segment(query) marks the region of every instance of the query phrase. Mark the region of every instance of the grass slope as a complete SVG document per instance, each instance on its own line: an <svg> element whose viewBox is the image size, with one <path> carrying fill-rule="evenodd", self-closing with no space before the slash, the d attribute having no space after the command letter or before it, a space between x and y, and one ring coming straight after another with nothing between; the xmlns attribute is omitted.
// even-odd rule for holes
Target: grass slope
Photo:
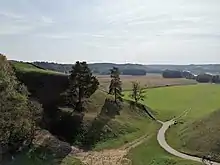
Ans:
<svg viewBox="0 0 220 165"><path fill-rule="evenodd" d="M44 69L34 65L35 64L23 62L13 61L11 61L12 65L16 68L14 69L21 72L36 72L48 74L62 74L62 73L49 70Z"/></svg>
<svg viewBox="0 0 220 165"><path fill-rule="evenodd" d="M11 61L11 63L15 70L16 75L19 81L25 84L27 87L33 98L37 98L40 102L41 104L45 105L49 105L54 104L54 103L59 101L60 92L61 94L65 89L68 84L68 79L67 75L60 73L48 70L45 70L38 67L32 64L28 63L21 62Z"/></svg>
<svg viewBox="0 0 220 165"><path fill-rule="evenodd" d="M202 156L206 155L211 155L213 160L220 162L220 138L219 140L220 134L220 119L219 121L220 115L220 110L217 110L206 116L202 118L200 118L188 124L181 126L174 126L168 133L168 140L170 144L179 150L183 152L188 153L202 157Z"/></svg>
<svg viewBox="0 0 220 165"><path fill-rule="evenodd" d="M156 140L156 134L154 134L151 138L147 139L144 143L137 147L131 150L127 157L131 160L132 160L132 165L200 165L200 163L195 162L181 159L176 157L169 154L161 148Z"/></svg>
<svg viewBox="0 0 220 165"><path fill-rule="evenodd" d="M93 149L97 150L115 148L119 147L145 134L150 134L155 131L156 125L154 121L140 110L131 108L129 104L125 102L122 105L120 109L110 101L114 99L110 96L103 92L99 90L91 97L86 105L88 112L85 114L84 121L88 123L88 129L95 129L92 131L99 135L100 142L99 140L95 145Z"/></svg>

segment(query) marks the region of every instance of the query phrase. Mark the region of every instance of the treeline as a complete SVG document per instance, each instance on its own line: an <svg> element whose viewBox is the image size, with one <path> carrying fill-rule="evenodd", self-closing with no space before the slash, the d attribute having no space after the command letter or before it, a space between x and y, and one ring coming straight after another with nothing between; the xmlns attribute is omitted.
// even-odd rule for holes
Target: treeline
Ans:
<svg viewBox="0 0 220 165"><path fill-rule="evenodd" d="M196 81L202 83L220 83L220 76L218 75L205 74L201 74L196 77Z"/></svg>
<svg viewBox="0 0 220 165"><path fill-rule="evenodd" d="M144 70L148 73L158 73L162 74L162 72L166 69L171 70L186 71L184 70L189 71L192 73L198 74L201 73L218 73L220 70L220 64L200 65L150 65L130 64L123 64L105 63L95 63L91 64L88 64L93 73L103 75L108 75L110 74L109 71L111 68L115 67L119 68L122 73L124 71L122 70L130 69L134 70L139 69ZM46 69L53 70L58 72L67 73L71 70L72 65L70 64L61 64L50 62L34 62L34 64L35 64Z"/></svg>
<svg viewBox="0 0 220 165"><path fill-rule="evenodd" d="M182 72L181 71L171 70L165 70L162 74L163 77L166 78L183 78Z"/></svg>
<svg viewBox="0 0 220 165"><path fill-rule="evenodd" d="M162 74L163 77L166 78L180 78L193 79L200 83L220 83L220 76L218 75L214 75L206 73L197 75L195 75L192 73L188 71L183 71L169 70L165 70Z"/></svg>
<svg viewBox="0 0 220 165"><path fill-rule="evenodd" d="M102 63L98 64L98 63L96 64L88 64L88 67L91 69L92 73L102 75L110 75L110 70L111 68L116 67L120 69L122 75L146 75L147 73L146 69L144 66L136 64L120 64ZM64 73L69 74L72 68L72 65L70 64L61 64L45 62L33 62L33 64L39 67L46 69L55 71Z"/></svg>
<svg viewBox="0 0 220 165"><path fill-rule="evenodd" d="M189 71L185 71L171 70L165 70L164 72L163 70L162 76L165 78L181 78L192 79L196 79L196 75L195 75Z"/></svg>

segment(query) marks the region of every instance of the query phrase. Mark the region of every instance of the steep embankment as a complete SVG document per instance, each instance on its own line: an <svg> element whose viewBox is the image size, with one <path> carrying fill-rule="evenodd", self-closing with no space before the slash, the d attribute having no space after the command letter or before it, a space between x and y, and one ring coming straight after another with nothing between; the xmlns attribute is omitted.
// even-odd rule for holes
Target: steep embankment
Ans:
<svg viewBox="0 0 220 165"><path fill-rule="evenodd" d="M59 96L65 89L68 84L68 77L64 74L48 70L42 69L30 63L27 63L12 61L12 66L14 67L17 78L26 85L32 97L33 97L39 100L44 106L52 104L54 104L59 101Z"/></svg>

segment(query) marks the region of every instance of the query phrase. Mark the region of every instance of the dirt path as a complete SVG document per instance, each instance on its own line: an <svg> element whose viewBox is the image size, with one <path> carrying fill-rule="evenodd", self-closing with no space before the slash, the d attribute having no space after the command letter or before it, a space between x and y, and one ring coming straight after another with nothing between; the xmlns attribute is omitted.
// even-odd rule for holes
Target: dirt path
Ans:
<svg viewBox="0 0 220 165"><path fill-rule="evenodd" d="M104 150L99 152L95 151L93 151L78 153L76 156L76 158L80 159L85 165L131 165L132 163L128 158L127 160L126 156L131 149L136 147L142 143L148 138L151 136L145 135L134 141L125 145L122 147L118 149Z"/></svg>
<svg viewBox="0 0 220 165"><path fill-rule="evenodd" d="M170 121L165 122L157 121L159 122L163 125L162 126L158 132L157 139L161 147L171 154L173 155L184 159L191 160L203 163L202 160L202 158L192 156L188 155L182 153L177 151L171 147L170 147L166 141L165 134L167 130L168 130L170 126L174 124L174 120L170 120ZM212 165L220 165L220 163L216 162L211 162Z"/></svg>

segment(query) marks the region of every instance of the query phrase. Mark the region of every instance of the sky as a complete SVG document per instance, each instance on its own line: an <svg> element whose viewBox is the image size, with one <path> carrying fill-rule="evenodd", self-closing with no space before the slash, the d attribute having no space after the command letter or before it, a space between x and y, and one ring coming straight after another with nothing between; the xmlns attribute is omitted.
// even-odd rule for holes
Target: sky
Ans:
<svg viewBox="0 0 220 165"><path fill-rule="evenodd" d="M0 0L0 53L5 54L9 59L29 61L50 61L62 63L74 63L78 60L82 61L93 62L137 63L146 64L185 64L220 63L220 0L61 0Z"/></svg>

